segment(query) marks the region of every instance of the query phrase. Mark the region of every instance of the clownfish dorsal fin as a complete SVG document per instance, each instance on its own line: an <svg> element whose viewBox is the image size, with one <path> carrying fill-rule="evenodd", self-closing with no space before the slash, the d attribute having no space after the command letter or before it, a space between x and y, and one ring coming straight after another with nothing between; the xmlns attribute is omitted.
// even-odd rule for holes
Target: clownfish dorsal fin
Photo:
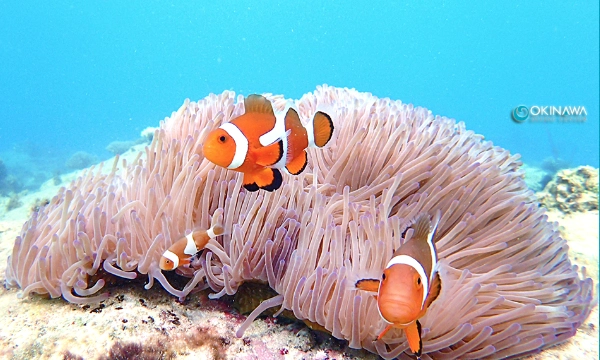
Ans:
<svg viewBox="0 0 600 360"><path fill-rule="evenodd" d="M423 214L417 218L413 227L414 231L413 240L420 241L426 241L430 233L430 222L428 214Z"/></svg>
<svg viewBox="0 0 600 360"><path fill-rule="evenodd" d="M274 116L273 108L271 102L263 96L257 94L253 94L246 97L244 101L245 113L259 113L272 115Z"/></svg>
<svg viewBox="0 0 600 360"><path fill-rule="evenodd" d="M433 278L433 280L430 286L429 293L425 303L424 309L428 309L432 302L436 300L439 295L441 291L441 280L440 276L438 272L436 272Z"/></svg>
<svg viewBox="0 0 600 360"><path fill-rule="evenodd" d="M374 279L361 279L361 280L356 281L355 286L357 289L371 292L378 292L380 283L380 280Z"/></svg>
<svg viewBox="0 0 600 360"><path fill-rule="evenodd" d="M411 241L415 241L417 245L415 245L421 249L418 259L424 266L426 272L427 272L429 280L429 285L433 281L433 277L437 267L438 260L437 256L437 252L433 238L434 239L441 215L441 212L438 210L435 215L433 221L434 221L433 226L427 214L420 215L415 221L412 227L414 231L413 237Z"/></svg>

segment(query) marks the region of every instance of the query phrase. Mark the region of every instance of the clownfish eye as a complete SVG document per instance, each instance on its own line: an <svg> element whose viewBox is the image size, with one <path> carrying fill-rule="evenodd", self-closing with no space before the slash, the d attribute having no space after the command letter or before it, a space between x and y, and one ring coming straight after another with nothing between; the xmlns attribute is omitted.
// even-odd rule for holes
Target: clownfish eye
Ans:
<svg viewBox="0 0 600 360"><path fill-rule="evenodd" d="M169 265L173 262L170 260L166 260L166 264L170 264Z"/></svg>
<svg viewBox="0 0 600 360"><path fill-rule="evenodd" d="M386 278L386 276L384 272L382 275L382 280L385 280Z"/></svg>
<svg viewBox="0 0 600 360"><path fill-rule="evenodd" d="M421 285L422 281L421 283L421 279L419 276L417 279L417 285Z"/></svg>
<svg viewBox="0 0 600 360"><path fill-rule="evenodd" d="M223 135L221 135L218 139L218 140L220 143L224 143L226 141L226 137Z"/></svg>

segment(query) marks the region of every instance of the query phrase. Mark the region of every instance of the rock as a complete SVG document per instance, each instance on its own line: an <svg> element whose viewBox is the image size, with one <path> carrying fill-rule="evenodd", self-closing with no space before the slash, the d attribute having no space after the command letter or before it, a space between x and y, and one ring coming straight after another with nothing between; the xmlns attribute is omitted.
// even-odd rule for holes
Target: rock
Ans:
<svg viewBox="0 0 600 360"><path fill-rule="evenodd" d="M589 166L582 166L575 169L566 169L559 172L553 180L548 183L542 193L538 194L539 202L548 209L556 209L566 214L574 212L580 212L598 210L598 176L599 170Z"/></svg>

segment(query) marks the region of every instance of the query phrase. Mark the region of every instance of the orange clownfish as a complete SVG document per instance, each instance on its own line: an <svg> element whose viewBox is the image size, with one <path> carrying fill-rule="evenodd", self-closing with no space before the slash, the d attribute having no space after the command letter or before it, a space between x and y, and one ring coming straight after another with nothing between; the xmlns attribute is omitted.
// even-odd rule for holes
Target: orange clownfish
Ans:
<svg viewBox="0 0 600 360"><path fill-rule="evenodd" d="M391 328L397 328L404 329L411 350L419 360L422 352L421 325L418 320L423 317L431 304L438 296L441 290L441 280L437 271L438 257L433 239L439 220L439 213L432 229L428 214L424 214L418 217L413 225L414 233L412 238L397 250L384 269L381 280L371 279L362 279L357 281L355 285L357 289L376 292L377 304L380 315L388 325L379 335L377 340L381 339Z"/></svg>
<svg viewBox="0 0 600 360"><path fill-rule="evenodd" d="M334 127L330 116L323 112L316 112L312 121L304 128L296 111L290 107L284 117L275 116L271 102L263 96L254 94L244 99L245 110L244 114L222 125L208 135L203 147L204 156L215 164L244 174L243 186L249 191L257 191L261 189L269 191L277 190L282 184L282 176L279 169L285 168L290 174L296 175L301 173L307 165L306 147L324 147L331 138Z"/></svg>
<svg viewBox="0 0 600 360"><path fill-rule="evenodd" d="M219 224L217 225L213 225L209 230L198 229L181 238L171 245L163 254L160 260L159 265L160 269L168 271L173 270L181 266L189 264L192 256L204 249L204 248L211 238L213 239L224 233L223 227Z"/></svg>

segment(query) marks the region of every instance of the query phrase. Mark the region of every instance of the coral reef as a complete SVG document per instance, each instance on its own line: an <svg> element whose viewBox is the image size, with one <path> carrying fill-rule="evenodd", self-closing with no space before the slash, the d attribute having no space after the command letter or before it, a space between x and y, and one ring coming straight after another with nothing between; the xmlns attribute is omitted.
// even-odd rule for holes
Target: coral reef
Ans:
<svg viewBox="0 0 600 360"><path fill-rule="evenodd" d="M552 157L547 157L541 162L540 167L542 169L548 174L553 175L563 169L569 168L570 164L568 161L560 158Z"/></svg>
<svg viewBox="0 0 600 360"><path fill-rule="evenodd" d="M5 195L11 193L17 192L21 189L21 185L16 177L8 172L8 170L1 158L0 161L0 195Z"/></svg>
<svg viewBox="0 0 600 360"><path fill-rule="evenodd" d="M547 184L543 192L538 195L540 203L549 209L557 209L564 213L578 212L594 210L598 210L598 176L599 170L589 166L582 166L575 169L566 169L558 172L555 178Z"/></svg>
<svg viewBox="0 0 600 360"><path fill-rule="evenodd" d="M120 155L125 153L130 150L135 151L136 145L151 143L154 133L157 128L150 128L150 127L142 131L141 137L136 140L120 141L114 141L109 144L105 149L115 155Z"/></svg>
<svg viewBox="0 0 600 360"><path fill-rule="evenodd" d="M0 160L0 182L4 180L7 176L8 174L8 170L7 172L6 166L2 160L1 158Z"/></svg>
<svg viewBox="0 0 600 360"><path fill-rule="evenodd" d="M525 174L525 181L529 189L535 192L541 191L549 181L553 178L554 174L550 175L544 170L540 168L526 164L523 164L522 169Z"/></svg>
<svg viewBox="0 0 600 360"><path fill-rule="evenodd" d="M17 193L11 193L9 196L8 202L6 204L6 211L10 211L15 209L21 206L22 204L20 200L21 199L21 195Z"/></svg>
<svg viewBox="0 0 600 360"><path fill-rule="evenodd" d="M136 145L136 141L114 141L112 142L106 146L106 150L115 155L119 155L124 153L126 152L135 145Z"/></svg>
<svg viewBox="0 0 600 360"><path fill-rule="evenodd" d="M140 135L141 137L141 139L143 139L148 143L150 143L153 139L155 132L160 128L156 127L148 127L143 130L142 131Z"/></svg>
<svg viewBox="0 0 600 360"><path fill-rule="evenodd" d="M277 193L248 193L242 190L240 176L208 163L199 151L207 132L243 112L243 101L230 92L211 96L197 103L187 102L164 123L143 155L130 162L115 161L108 173L93 168L65 188L25 224L9 258L6 273L6 286L22 288L22 295L37 293L85 304L110 299L99 291L105 287L109 274L130 280L147 273L150 288L155 280L182 301L194 291L210 289L212 299L235 294L245 281L260 281L268 284L278 294L262 302L248 317L237 332L240 337L260 312L275 306L292 311L295 317L314 323L337 338L348 340L351 348L363 348L387 358L408 358L405 337L400 331L392 331L381 340L373 341L384 326L372 296L351 288L358 277L378 276L395 249L412 237L411 221L419 214L443 210L435 241L441 261L442 293L423 319L424 358L477 358L514 356L539 350L572 337L592 309L592 280L581 277L567 256L567 246L524 183L518 159L447 118L433 116L428 110L354 91L323 86L296 103L302 120L310 119L318 109L330 113L337 131L327 149L310 151L309 167L298 177L285 176L286 183ZM223 208L227 234L209 242L194 269L193 278L180 290L172 286L156 265L162 253L181 233L198 225L206 227L215 210ZM268 95L276 110L281 111L287 102L284 98Z"/></svg>
<svg viewBox="0 0 600 360"><path fill-rule="evenodd" d="M86 168L99 162L98 156L83 151L79 151L75 153L66 161L65 166L72 170L76 170Z"/></svg>

